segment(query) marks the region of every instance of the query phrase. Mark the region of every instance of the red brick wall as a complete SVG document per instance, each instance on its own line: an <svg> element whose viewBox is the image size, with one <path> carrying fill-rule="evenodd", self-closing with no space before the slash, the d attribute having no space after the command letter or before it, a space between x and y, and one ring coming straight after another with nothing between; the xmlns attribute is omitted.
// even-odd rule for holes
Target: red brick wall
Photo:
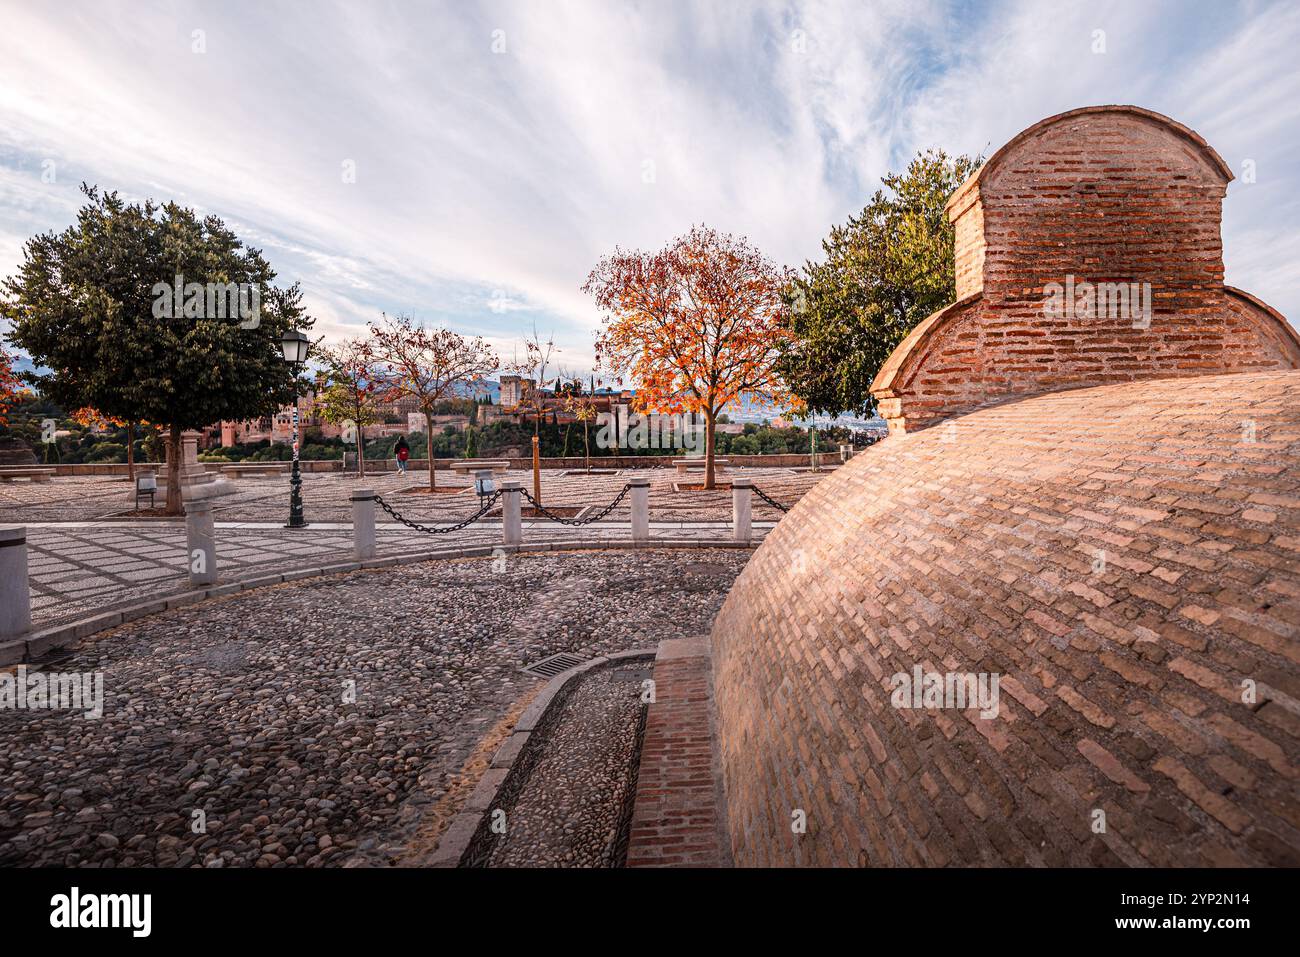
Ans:
<svg viewBox="0 0 1300 957"><path fill-rule="evenodd" d="M943 426L890 438L859 455L811 490L771 532L731 590L712 631L719 738L733 853L739 865L1300 865L1300 483L1300 372L1273 372L1145 381L1036 396L970 413ZM889 678L918 664L928 670L1000 673L1000 714L990 721L960 710L905 710L891 707ZM806 834L791 831L794 811L806 815ZM1257 686L1253 703L1241 697L1247 679ZM1105 832L1094 831L1098 810L1105 814Z"/></svg>
<svg viewBox="0 0 1300 957"><path fill-rule="evenodd" d="M1247 308L1224 290L1220 228L1221 204L1231 172L1196 134L1163 117L1133 108L1098 108L1061 115L1030 128L997 153L950 201L949 212L955 223L958 297L981 294L970 307L948 313L934 328L903 343L872 387L894 429L914 429L1009 396L1135 379L1300 366L1300 344L1268 307ZM1048 284L1065 284L1071 275L1078 282L1150 285L1151 318L1043 314Z"/></svg>

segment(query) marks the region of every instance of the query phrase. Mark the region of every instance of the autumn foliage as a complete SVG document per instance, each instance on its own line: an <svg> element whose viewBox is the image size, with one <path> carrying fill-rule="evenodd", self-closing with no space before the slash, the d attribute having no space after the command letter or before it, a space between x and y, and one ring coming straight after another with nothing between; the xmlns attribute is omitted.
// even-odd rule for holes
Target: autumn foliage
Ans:
<svg viewBox="0 0 1300 957"><path fill-rule="evenodd" d="M8 424L7 416L10 408L14 401L25 391L21 381L13 370L11 359L4 349L0 346L0 426Z"/></svg>
<svg viewBox="0 0 1300 957"><path fill-rule="evenodd" d="M477 380L495 371L499 364L496 356L480 337L471 339L444 328L425 328L406 316L391 317L384 315L380 321L369 326L368 348L388 384L379 400L385 402L407 397L415 399L425 416L429 455L429 491L436 489L433 453L433 408L441 400L452 397L457 384Z"/></svg>
<svg viewBox="0 0 1300 957"><path fill-rule="evenodd" d="M317 354L325 369L323 387L317 395L317 407L324 421L342 425L350 423L355 432L352 439L356 443L358 476L365 476L365 426L382 421L381 406L385 396L393 391L393 384L383 369L371 341L361 338L351 338L331 347L321 347Z"/></svg>
<svg viewBox="0 0 1300 957"><path fill-rule="evenodd" d="M699 226L655 252L617 250L597 264L583 287L604 313L604 325L596 340L597 361L619 379L630 377L636 384L635 410L665 413L691 412L704 415L707 430L705 488L714 487L714 433L716 417L723 408L742 397L782 406L789 395L774 368L786 336L786 305L781 294L790 277L745 239Z"/></svg>

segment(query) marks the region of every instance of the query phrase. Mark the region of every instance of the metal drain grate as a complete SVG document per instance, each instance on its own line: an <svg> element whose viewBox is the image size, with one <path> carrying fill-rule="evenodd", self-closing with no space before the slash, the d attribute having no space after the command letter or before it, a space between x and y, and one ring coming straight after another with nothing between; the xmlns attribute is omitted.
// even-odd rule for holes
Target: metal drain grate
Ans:
<svg viewBox="0 0 1300 957"><path fill-rule="evenodd" d="M63 647L61 648L53 648L31 660L27 665L29 671L36 670L45 670L62 663L76 656L77 652L73 647Z"/></svg>
<svg viewBox="0 0 1300 957"><path fill-rule="evenodd" d="M540 677L551 678L582 664L587 660L571 653L559 653L524 667L523 671Z"/></svg>

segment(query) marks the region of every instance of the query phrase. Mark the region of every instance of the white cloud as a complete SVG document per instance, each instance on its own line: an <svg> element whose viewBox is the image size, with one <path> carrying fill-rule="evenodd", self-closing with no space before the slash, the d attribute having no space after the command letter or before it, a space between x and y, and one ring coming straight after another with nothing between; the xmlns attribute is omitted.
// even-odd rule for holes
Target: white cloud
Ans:
<svg viewBox="0 0 1300 957"><path fill-rule="evenodd" d="M927 146L986 152L1043 116L1093 102L1135 102L1171 115L1203 133L1231 163L1257 158L1259 182L1233 185L1224 213L1229 278L1292 315L1300 309L1295 277L1299 79L1290 62L1300 34L1300 12L1282 5L1092 4L913 2L536 2L428 5L96 2L65 0L56 6L3 1L0 41L0 275L13 270L23 238L71 222L81 178L135 197L171 198L219 214L268 255L285 281L299 279L326 335L340 336L387 310L443 322L508 345L533 325L554 331L568 365L589 361L596 311L578 289L592 265L614 246L656 246L699 222L746 234L772 257L791 266L818 255L829 226L860 210L881 176ZM39 180L45 156L60 164L57 184ZM1094 29L1106 29L1107 53L1090 52ZM205 30L206 53L192 53L191 33Z"/></svg>

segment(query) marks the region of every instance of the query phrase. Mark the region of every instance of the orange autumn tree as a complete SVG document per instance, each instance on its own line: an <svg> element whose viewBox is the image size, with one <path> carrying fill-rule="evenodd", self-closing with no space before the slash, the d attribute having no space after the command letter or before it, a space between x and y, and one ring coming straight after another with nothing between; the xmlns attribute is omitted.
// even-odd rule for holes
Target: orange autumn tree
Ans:
<svg viewBox="0 0 1300 957"><path fill-rule="evenodd" d="M425 416L429 481L429 492L436 491L433 443L433 416L435 404L454 395L456 387L482 378L498 369L499 360L482 338L468 338L445 328L428 329L415 323L410 316L389 317L385 314L378 323L369 324L368 352L383 369L387 385L380 401L387 402L406 397L414 399Z"/></svg>
<svg viewBox="0 0 1300 957"><path fill-rule="evenodd" d="M0 346L0 426L8 425L8 412L15 401L28 393L18 375L14 372L11 359L1 344Z"/></svg>
<svg viewBox="0 0 1300 957"><path fill-rule="evenodd" d="M92 407L84 406L73 411L70 416L76 422L86 428L106 430L109 426L126 429L127 433L126 449L127 453L128 479L133 481L135 477L134 448L135 430L136 424L148 427L149 423L143 421L136 423L105 415Z"/></svg>
<svg viewBox="0 0 1300 957"><path fill-rule="evenodd" d="M602 310L604 326L596 340L597 361L619 378L628 376L638 384L633 406L639 412L702 414L706 422L705 489L714 489L715 418L725 406L743 397L774 404L784 403L788 392L774 370L779 348L786 338L786 305L781 293L789 280L789 273L766 258L747 240L699 225L656 252L617 250L599 262L582 287Z"/></svg>

